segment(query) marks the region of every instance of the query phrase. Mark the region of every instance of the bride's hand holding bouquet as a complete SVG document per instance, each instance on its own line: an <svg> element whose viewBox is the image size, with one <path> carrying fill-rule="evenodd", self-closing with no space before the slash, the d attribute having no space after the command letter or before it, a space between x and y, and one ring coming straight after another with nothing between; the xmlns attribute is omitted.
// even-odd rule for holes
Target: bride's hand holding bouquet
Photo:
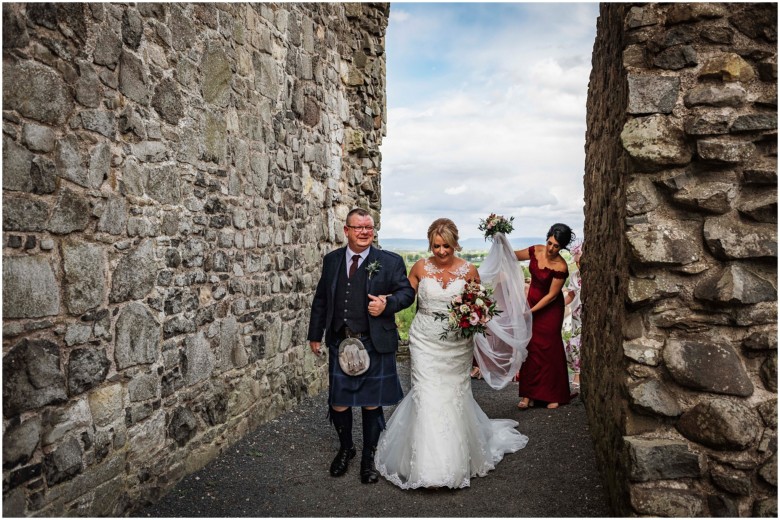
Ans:
<svg viewBox="0 0 780 520"><path fill-rule="evenodd" d="M486 334L486 325L494 317L503 312L496 307L496 303L492 298L492 289L484 286L475 280L467 282L462 292L454 296L449 304L447 313L434 313L436 319L445 320L447 324L440 338L445 339L452 331L465 338L470 338L477 334Z"/></svg>

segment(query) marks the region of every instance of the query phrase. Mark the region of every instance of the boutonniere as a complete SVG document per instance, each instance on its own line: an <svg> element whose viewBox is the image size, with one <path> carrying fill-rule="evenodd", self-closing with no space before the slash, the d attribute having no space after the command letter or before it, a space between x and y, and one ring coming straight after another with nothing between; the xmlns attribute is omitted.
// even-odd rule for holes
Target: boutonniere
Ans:
<svg viewBox="0 0 780 520"><path fill-rule="evenodd" d="M378 272L381 268L381 264L378 260L374 260L374 261L370 263L366 266L366 270L368 275L368 279L370 280L374 274Z"/></svg>

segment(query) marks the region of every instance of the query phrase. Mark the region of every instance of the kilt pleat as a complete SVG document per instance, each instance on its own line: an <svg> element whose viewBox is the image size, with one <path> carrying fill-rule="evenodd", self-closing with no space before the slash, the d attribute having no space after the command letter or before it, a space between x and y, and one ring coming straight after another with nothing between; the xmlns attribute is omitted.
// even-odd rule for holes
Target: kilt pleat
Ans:
<svg viewBox="0 0 780 520"><path fill-rule="evenodd" d="M371 360L369 368L365 373L358 376L349 376L342 371L338 361L338 340L329 343L329 405L334 406L364 407L396 405L403 397L403 393L397 371L396 358L395 352L385 354L377 352L374 348L369 338L361 338Z"/></svg>

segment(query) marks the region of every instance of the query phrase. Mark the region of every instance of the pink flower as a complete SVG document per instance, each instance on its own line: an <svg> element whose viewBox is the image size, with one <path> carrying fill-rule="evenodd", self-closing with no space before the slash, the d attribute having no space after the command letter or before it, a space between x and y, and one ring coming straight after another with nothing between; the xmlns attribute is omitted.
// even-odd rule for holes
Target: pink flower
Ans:
<svg viewBox="0 0 780 520"><path fill-rule="evenodd" d="M469 323L473 326L477 325L479 323L480 319L478 315L476 313L472 312L469 318Z"/></svg>

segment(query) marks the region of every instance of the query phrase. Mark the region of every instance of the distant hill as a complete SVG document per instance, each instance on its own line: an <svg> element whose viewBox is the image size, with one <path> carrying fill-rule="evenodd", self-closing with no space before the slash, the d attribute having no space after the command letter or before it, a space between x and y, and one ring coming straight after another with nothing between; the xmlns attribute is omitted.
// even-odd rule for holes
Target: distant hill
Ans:
<svg viewBox="0 0 780 520"><path fill-rule="evenodd" d="M428 250L428 241L424 239L386 238L380 238L379 243L381 248L396 252L416 252ZM461 245L463 250L476 251L488 251L491 246L491 242L480 238L470 238L461 240ZM537 237L514 237L510 235L509 240L514 249L522 249L535 244L543 242Z"/></svg>

